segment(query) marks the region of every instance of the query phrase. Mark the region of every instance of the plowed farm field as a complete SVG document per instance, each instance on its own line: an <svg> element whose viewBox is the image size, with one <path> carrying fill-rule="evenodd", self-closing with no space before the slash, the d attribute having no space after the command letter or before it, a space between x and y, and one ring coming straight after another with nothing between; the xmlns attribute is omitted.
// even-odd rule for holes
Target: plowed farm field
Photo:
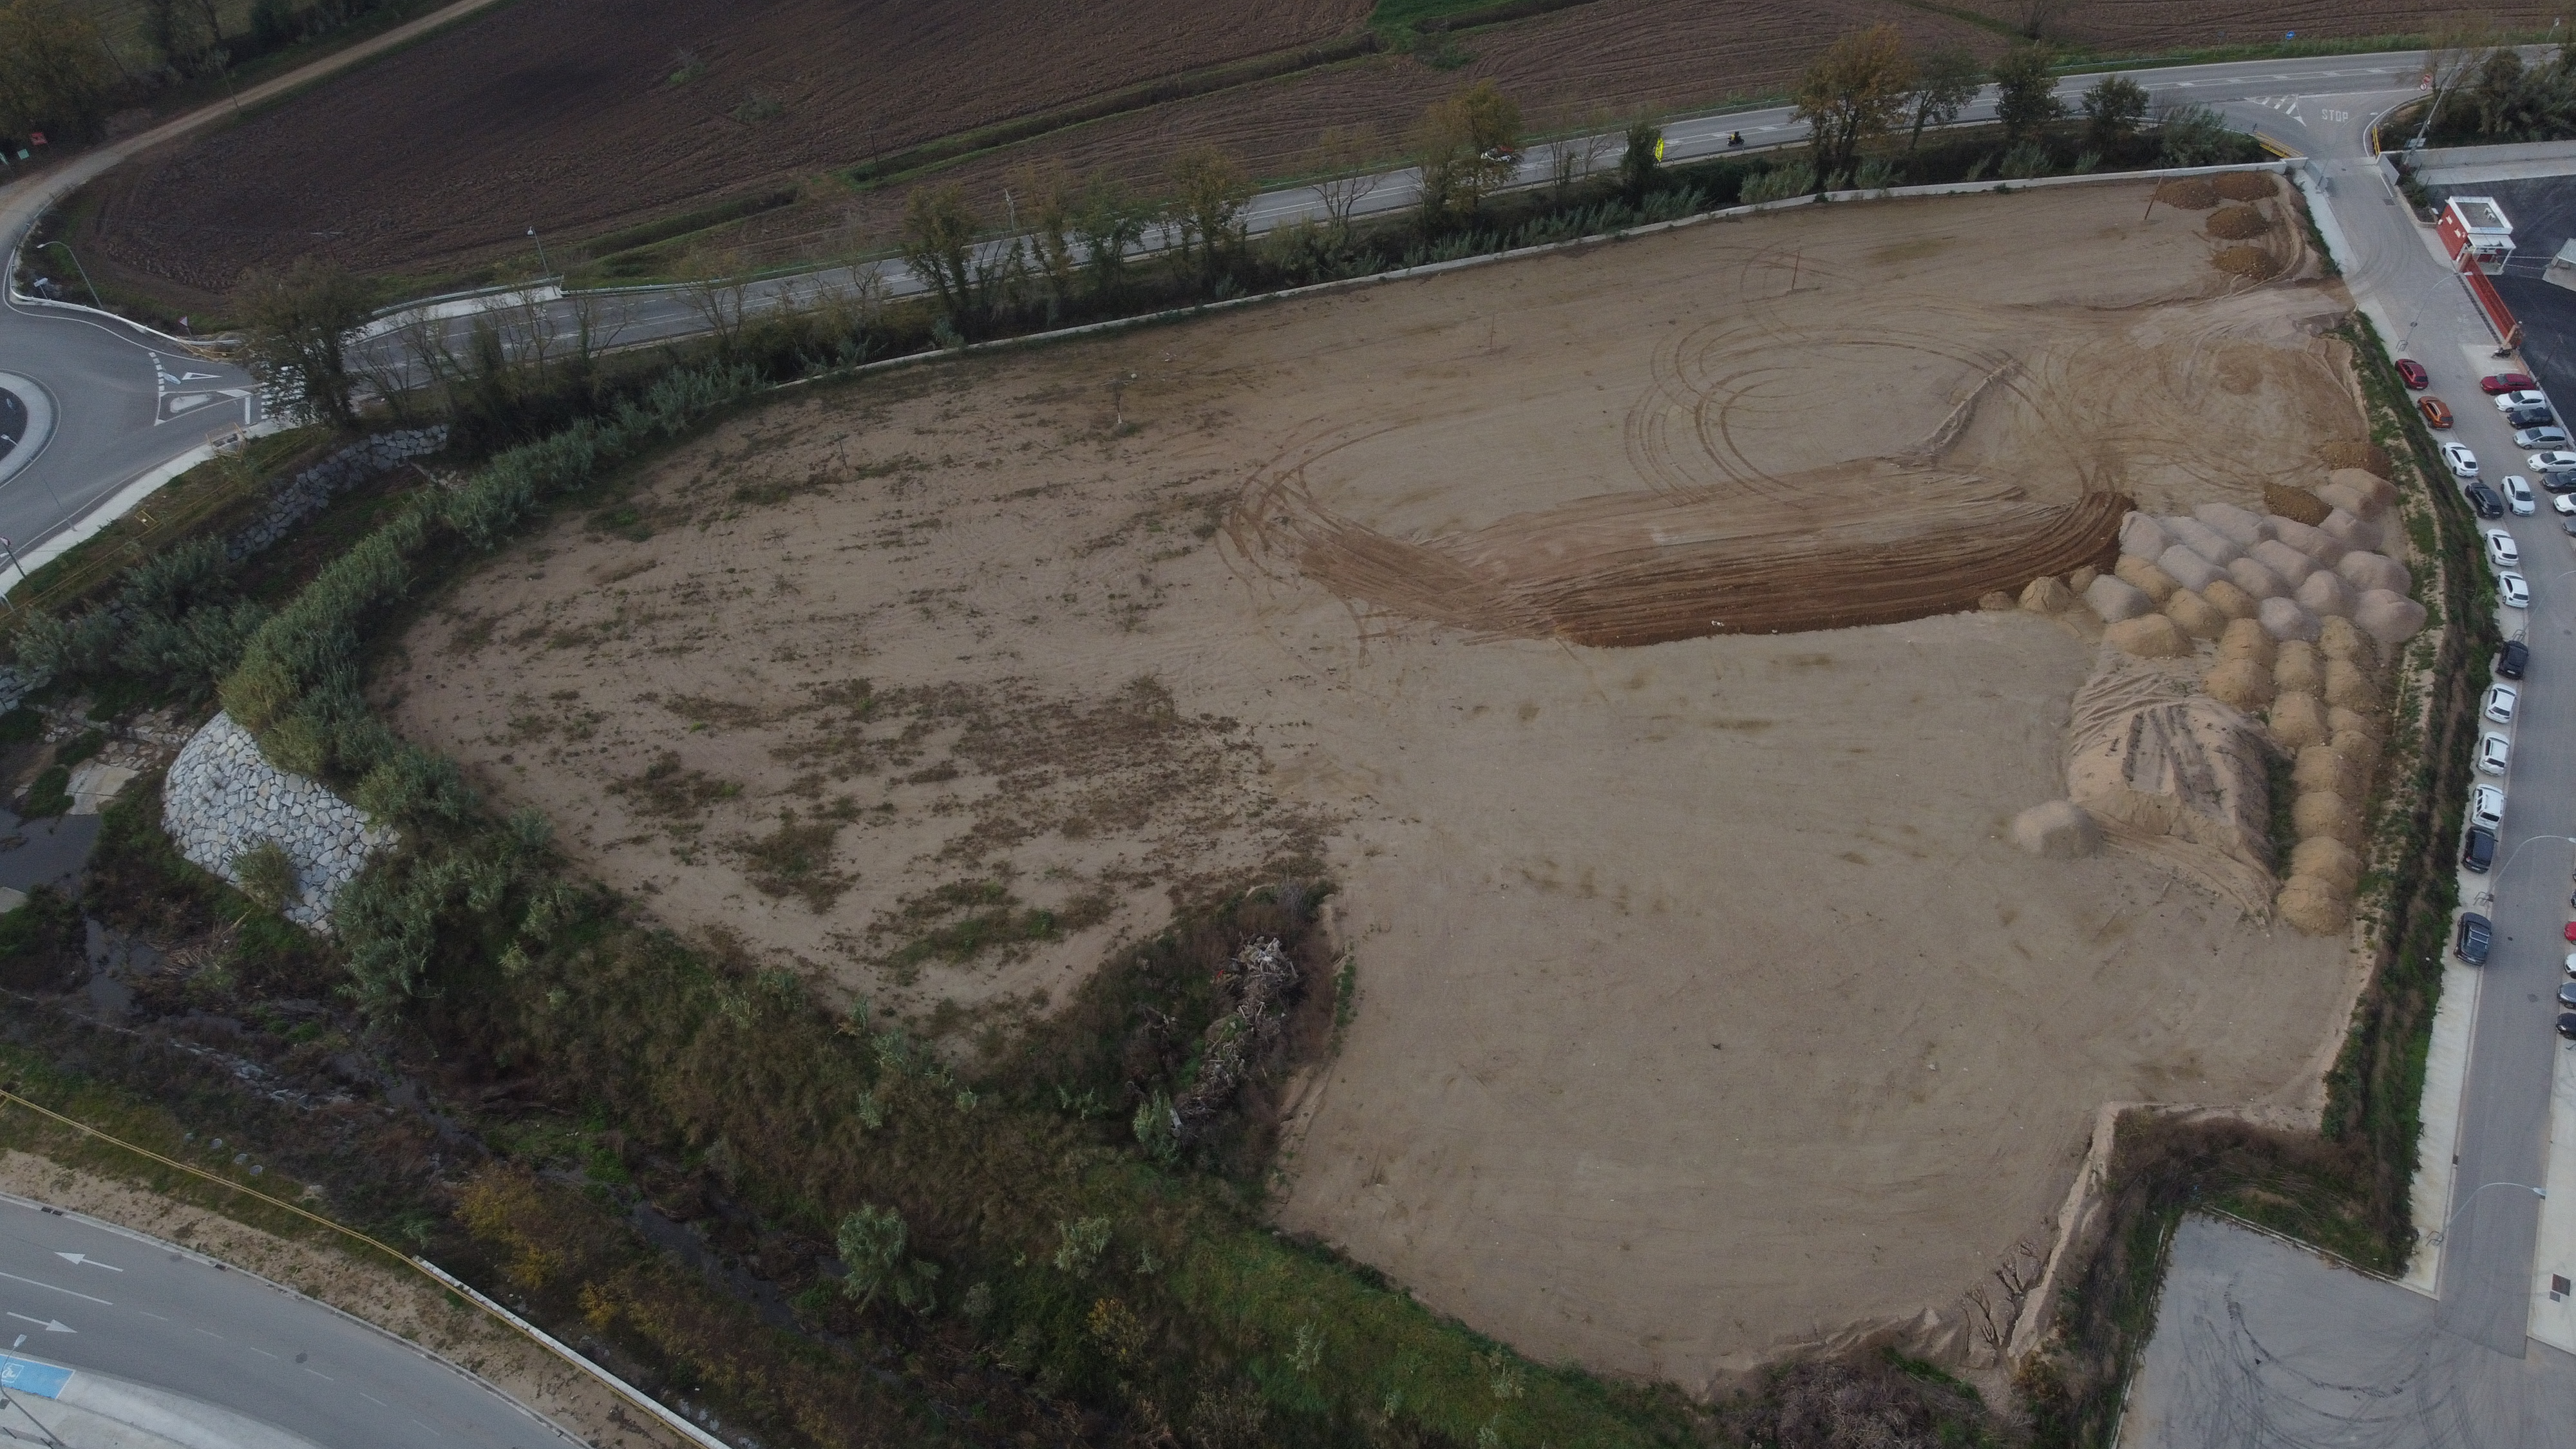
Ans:
<svg viewBox="0 0 2576 1449"><path fill-rule="evenodd" d="M2101 1103L2145 1099L2311 1111L2354 985L2344 944L2271 927L2134 853L2035 861L2006 839L2015 813L2065 794L2064 732L2104 646L2091 617L1976 605L2094 556L2126 499L2165 514L2325 476L2318 446L2363 430L2342 344L2317 333L2350 299L2309 272L2287 217L2264 239L2300 263L2255 286L2221 269L2206 217L2107 182L2000 196L1813 208L1233 311L1167 327L888 373L742 414L644 467L625 500L538 531L432 597L372 689L404 735L459 759L489 799L543 810L580 866L661 918L934 1034L968 1060L1170 920L1172 898L1321 857L1359 994L1340 1054L1298 1082L1277 1212L1530 1354L1705 1386L1796 1341L1900 1324L1915 1350L1976 1363L1967 1292L2047 1238ZM1999 261L1993 239L2037 232L2060 242Z"/></svg>

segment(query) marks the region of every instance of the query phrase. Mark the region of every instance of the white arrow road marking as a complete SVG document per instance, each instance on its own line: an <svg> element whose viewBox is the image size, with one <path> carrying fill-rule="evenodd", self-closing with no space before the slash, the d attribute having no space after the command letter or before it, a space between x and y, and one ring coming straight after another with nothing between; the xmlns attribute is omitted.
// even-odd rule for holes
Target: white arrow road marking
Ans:
<svg viewBox="0 0 2576 1449"><path fill-rule="evenodd" d="M77 1333L77 1331L58 1321L34 1318L12 1311L7 1313L8 1317L40 1326L49 1333Z"/></svg>
<svg viewBox="0 0 2576 1449"><path fill-rule="evenodd" d="M0 1278L23 1283L61 1293L103 1306L114 1306L106 1300L102 1300L70 1289L4 1272L0 1272Z"/></svg>
<svg viewBox="0 0 2576 1449"><path fill-rule="evenodd" d="M122 1269L88 1257L83 1253L57 1251L54 1255L76 1266L84 1265L122 1273Z"/></svg>

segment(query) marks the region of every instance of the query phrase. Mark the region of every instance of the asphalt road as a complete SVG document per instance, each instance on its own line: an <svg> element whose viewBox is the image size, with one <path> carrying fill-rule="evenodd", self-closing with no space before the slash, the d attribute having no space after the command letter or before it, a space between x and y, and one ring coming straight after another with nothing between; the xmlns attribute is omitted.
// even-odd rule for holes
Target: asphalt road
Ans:
<svg viewBox="0 0 2576 1449"><path fill-rule="evenodd" d="M58 1216L13 1197L0 1198L0 1352L124 1380L228 1410L331 1449L537 1449L578 1443L483 1383L403 1342L313 1302L185 1251L80 1218Z"/></svg>

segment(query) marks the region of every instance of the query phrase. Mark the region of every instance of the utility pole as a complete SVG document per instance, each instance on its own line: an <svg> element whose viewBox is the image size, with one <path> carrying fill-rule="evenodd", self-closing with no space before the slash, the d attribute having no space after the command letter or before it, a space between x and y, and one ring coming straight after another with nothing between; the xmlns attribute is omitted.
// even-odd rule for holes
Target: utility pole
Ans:
<svg viewBox="0 0 2576 1449"><path fill-rule="evenodd" d="M97 310L106 311L104 304L73 249L65 242L58 240L45 243L45 246L60 247L71 257L80 276L93 299L93 303Z"/></svg>
<svg viewBox="0 0 2576 1449"><path fill-rule="evenodd" d="M542 244L542 240L536 228L531 225L527 229L527 234L535 243L540 257L541 277L552 274Z"/></svg>

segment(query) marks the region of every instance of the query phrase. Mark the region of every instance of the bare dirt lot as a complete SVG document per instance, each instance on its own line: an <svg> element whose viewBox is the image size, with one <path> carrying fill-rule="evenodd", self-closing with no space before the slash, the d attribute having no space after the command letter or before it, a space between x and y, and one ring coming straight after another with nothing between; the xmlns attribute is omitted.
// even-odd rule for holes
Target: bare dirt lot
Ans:
<svg viewBox="0 0 2576 1449"><path fill-rule="evenodd" d="M1318 851L1340 883L1337 923L1361 982L1343 1054L1306 1091L1281 1214L1535 1355L1700 1384L1785 1343L1856 1323L1937 1315L2023 1240L2043 1240L2097 1107L2110 1098L2306 1107L2348 997L2341 942L2274 929L2130 853L2040 862L2005 843L2015 812L2065 795L2064 735L2101 627L2022 611L1954 612L1956 578L1890 623L1792 634L1794 611L1751 621L1675 619L1638 647L1593 647L1524 605L1533 596L1581 607L1586 587L1681 595L1805 555L1815 566L1771 576L1819 604L1872 596L1882 573L1982 570L1975 585L2023 586L2030 556L1967 564L1962 541L2079 515L2108 494L2163 513L2324 480L2316 445L2360 429L2339 346L2312 334L2349 304L2331 285L2249 285L2215 266L2204 213L2159 206L2142 221L2143 187L1812 209L1252 308L1174 327L883 376L719 427L655 464L631 496L516 545L438 599L376 685L402 730L456 756L500 799L544 809L567 847L675 923L972 1044L1165 917L1164 892ZM1998 257L1997 236L2056 239Z"/></svg>

